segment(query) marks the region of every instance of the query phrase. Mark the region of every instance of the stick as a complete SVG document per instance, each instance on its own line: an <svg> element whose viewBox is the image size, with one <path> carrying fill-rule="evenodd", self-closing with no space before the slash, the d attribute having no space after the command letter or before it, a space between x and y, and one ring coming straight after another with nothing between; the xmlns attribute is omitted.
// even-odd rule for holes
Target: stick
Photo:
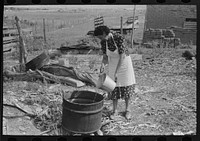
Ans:
<svg viewBox="0 0 200 141"><path fill-rule="evenodd" d="M44 135L42 134L48 133L54 130L55 129L51 129L47 130L43 132L42 132L38 135Z"/></svg>
<svg viewBox="0 0 200 141"><path fill-rule="evenodd" d="M19 60L20 66L20 72L22 72L22 65L26 63L27 62L26 59L27 51L26 53L25 45L22 35L21 27L19 22L19 18L17 16L15 17L17 29L19 34L19 39L20 47L19 51L20 49L20 56Z"/></svg>
<svg viewBox="0 0 200 141"><path fill-rule="evenodd" d="M121 33L123 36L123 17L121 17Z"/></svg>
<svg viewBox="0 0 200 141"><path fill-rule="evenodd" d="M135 13L136 5L134 5L133 16L133 21L132 28L132 32L131 39L132 47L133 49L134 39L134 25L135 17Z"/></svg>
<svg viewBox="0 0 200 141"><path fill-rule="evenodd" d="M132 132L133 134L135 132L138 126L135 126L135 127Z"/></svg>
<svg viewBox="0 0 200 141"><path fill-rule="evenodd" d="M33 78L37 79L44 80L44 78L48 81L52 81L56 83L62 83L67 84L74 87L80 87L86 85L83 82L69 77L57 76L44 71L40 71L39 75L38 72L32 71L34 72L28 73L13 73L12 71L6 70L4 73L4 75L10 78L14 78L18 80L18 79L21 80L26 80L24 81L30 80L30 82Z"/></svg>
<svg viewBox="0 0 200 141"><path fill-rule="evenodd" d="M44 40L45 45L46 43L46 38L45 25L45 19L43 19L43 28Z"/></svg>
<svg viewBox="0 0 200 141"><path fill-rule="evenodd" d="M23 110L19 105L13 102L14 105L7 104L3 104L3 106L7 106L18 109L19 110L26 114L27 115L23 115L26 116L35 117L36 115L29 113L28 112ZM12 118L12 116L6 116L4 117L8 117ZM16 117L17 117L17 116L16 115Z"/></svg>

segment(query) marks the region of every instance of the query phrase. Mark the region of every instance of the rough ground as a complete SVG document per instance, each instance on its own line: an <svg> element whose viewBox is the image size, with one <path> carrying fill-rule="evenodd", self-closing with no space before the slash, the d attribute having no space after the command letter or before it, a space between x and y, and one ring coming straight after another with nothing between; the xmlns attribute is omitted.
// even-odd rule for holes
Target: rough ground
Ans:
<svg viewBox="0 0 200 141"><path fill-rule="evenodd" d="M186 60L181 57L182 50L168 49L151 49L153 50L143 51L143 61L133 61L136 77L137 84L136 89L136 94L131 98L132 119L129 121L125 120L123 113L125 105L123 100L119 100L119 104L118 108L120 113L119 117L114 122L107 117L112 108L112 101L106 100L103 112L102 123L108 122L101 129L105 135L168 135L172 134L176 135L187 134L196 134L196 60ZM25 114L14 108L4 106L3 109L4 116L20 116L17 118L3 118L3 134L12 135L57 135L61 133L57 129L55 123L60 125L62 109L62 102L61 89L66 93L75 89L69 86L50 84L44 84L38 81L32 82L8 80L4 80L3 85L3 103L8 104L17 103L27 111L31 113L36 113L41 116L38 116L34 119L27 116L22 116ZM92 61L89 62L85 67L79 63L78 64L82 70L89 70L89 64L92 71L93 72L99 68L98 63L91 65ZM92 89L100 93L104 92L90 87L80 88L83 89ZM38 114L46 108L48 112L42 114ZM70 65L77 64L77 60L75 59L75 61L71 61ZM44 133L49 129L54 129L53 131ZM94 60L98 61L98 57Z"/></svg>

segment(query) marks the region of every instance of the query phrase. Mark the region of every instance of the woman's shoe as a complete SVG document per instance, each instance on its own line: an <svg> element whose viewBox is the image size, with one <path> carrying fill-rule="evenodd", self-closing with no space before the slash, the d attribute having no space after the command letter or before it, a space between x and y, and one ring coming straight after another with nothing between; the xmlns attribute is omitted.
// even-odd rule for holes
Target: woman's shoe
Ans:
<svg viewBox="0 0 200 141"><path fill-rule="evenodd" d="M113 120L118 116L118 112L115 112L110 115L110 119Z"/></svg>
<svg viewBox="0 0 200 141"><path fill-rule="evenodd" d="M126 111L125 116L126 119L129 120L131 119L131 115L130 111Z"/></svg>
<svg viewBox="0 0 200 141"><path fill-rule="evenodd" d="M99 129L96 133L97 135L102 136L103 134L104 133L100 130Z"/></svg>

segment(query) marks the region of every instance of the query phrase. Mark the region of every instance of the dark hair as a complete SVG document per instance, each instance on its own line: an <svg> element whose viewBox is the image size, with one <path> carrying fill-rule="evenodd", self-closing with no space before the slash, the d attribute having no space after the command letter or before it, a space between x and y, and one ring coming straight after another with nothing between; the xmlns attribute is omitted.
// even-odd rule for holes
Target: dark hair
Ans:
<svg viewBox="0 0 200 141"><path fill-rule="evenodd" d="M103 35L104 31L107 36L110 32L110 29L106 26L99 26L95 28L94 32L94 36Z"/></svg>

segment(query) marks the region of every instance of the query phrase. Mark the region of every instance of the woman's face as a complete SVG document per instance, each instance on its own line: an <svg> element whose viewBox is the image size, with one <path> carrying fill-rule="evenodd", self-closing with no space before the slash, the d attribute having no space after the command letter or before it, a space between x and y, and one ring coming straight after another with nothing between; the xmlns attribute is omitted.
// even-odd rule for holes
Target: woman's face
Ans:
<svg viewBox="0 0 200 141"><path fill-rule="evenodd" d="M98 35L97 37L101 40L105 40L107 35L104 33L102 34L104 35Z"/></svg>

